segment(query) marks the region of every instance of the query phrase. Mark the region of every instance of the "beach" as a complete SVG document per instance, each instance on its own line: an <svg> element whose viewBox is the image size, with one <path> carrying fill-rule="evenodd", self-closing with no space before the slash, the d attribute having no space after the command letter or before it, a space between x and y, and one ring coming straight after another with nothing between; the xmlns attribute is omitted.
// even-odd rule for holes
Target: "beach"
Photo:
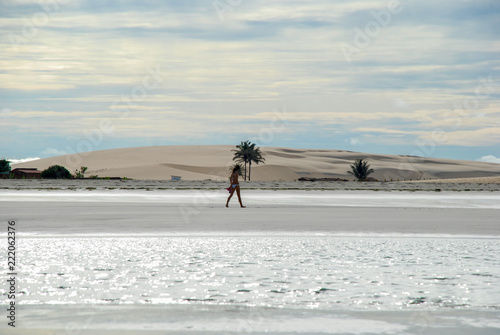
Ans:
<svg viewBox="0 0 500 335"><path fill-rule="evenodd" d="M0 194L0 211L3 221L15 220L18 239L18 326L14 332L4 323L0 325L0 333L39 334L227 334L244 332L255 334L438 334L444 330L458 334L495 334L500 328L498 294L494 284L499 279L498 256L500 194L494 191L397 191L350 189L299 188L289 183L266 182L242 190L244 210L233 199L228 209L224 207L227 194L221 182L192 183L136 181L25 181L4 182Z"/></svg>
<svg viewBox="0 0 500 335"><path fill-rule="evenodd" d="M34 191L6 190L0 193L2 213L9 213L10 218L16 218L22 227L21 234L154 234L209 232L316 232L358 234L368 233L478 235L500 235L500 228L496 221L500 204L500 195L495 192L405 192L294 190L271 191L267 190L245 190L242 201L249 207L241 210L234 198L228 209L224 207L228 191L207 189L203 190L110 190L98 191L38 190Z"/></svg>

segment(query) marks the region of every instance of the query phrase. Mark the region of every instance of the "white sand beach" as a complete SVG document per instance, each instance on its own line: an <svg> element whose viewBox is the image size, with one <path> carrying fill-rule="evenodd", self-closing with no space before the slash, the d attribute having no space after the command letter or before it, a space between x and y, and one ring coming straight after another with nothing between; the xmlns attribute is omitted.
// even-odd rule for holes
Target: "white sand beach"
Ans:
<svg viewBox="0 0 500 335"><path fill-rule="evenodd" d="M251 176L253 181L292 181L301 177L353 179L347 172L355 159L366 159L375 171L371 176L381 181L413 180L436 179L497 177L493 180L485 179L480 182L498 182L500 175L500 164L421 157L372 154L338 150L308 149L298 149L275 147L261 147L266 164L252 165ZM14 165L13 168L22 168L31 167L43 170L54 164L65 166L72 173L81 166L89 167L86 176L96 175L100 177L124 177L142 180L170 180L172 175L179 176L184 180L228 180L228 167L234 163L232 159L234 146L224 145L207 145L205 146L162 146L129 148L97 151L53 157Z"/></svg>
<svg viewBox="0 0 500 335"><path fill-rule="evenodd" d="M349 191L338 192L320 191L275 191L249 190L243 191L243 203L249 207L241 210L234 198L229 208L223 207L228 193L221 190L174 190L138 191L112 190L108 191L4 191L0 193L0 208L2 213L18 220L22 228L19 233L68 234L165 234L181 232L310 232L341 233L379 233L477 235L500 235L500 227L496 221L500 208L500 195L495 192L434 192L428 193Z"/></svg>

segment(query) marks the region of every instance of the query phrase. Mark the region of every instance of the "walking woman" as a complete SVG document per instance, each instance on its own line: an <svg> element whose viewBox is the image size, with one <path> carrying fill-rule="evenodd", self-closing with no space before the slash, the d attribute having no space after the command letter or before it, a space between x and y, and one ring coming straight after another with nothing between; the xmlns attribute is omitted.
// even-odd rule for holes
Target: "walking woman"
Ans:
<svg viewBox="0 0 500 335"><path fill-rule="evenodd" d="M230 185L231 183L229 190L230 190L230 194L227 200L226 207L228 207L230 199L231 199L235 191L236 191L241 208L246 208L246 206L243 206L241 199L239 181L238 183L238 178L241 168L238 164L233 169L232 173L230 177Z"/></svg>

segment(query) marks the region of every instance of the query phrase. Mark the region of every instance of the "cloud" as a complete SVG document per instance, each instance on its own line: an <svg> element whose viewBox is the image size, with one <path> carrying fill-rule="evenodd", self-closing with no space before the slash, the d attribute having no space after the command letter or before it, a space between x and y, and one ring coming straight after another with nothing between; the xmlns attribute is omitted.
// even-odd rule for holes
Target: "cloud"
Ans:
<svg viewBox="0 0 500 335"><path fill-rule="evenodd" d="M352 137L345 140L345 141L351 145L356 145L361 144L361 139L358 137Z"/></svg>
<svg viewBox="0 0 500 335"><path fill-rule="evenodd" d="M12 165L16 164L23 163L40 159L39 157L30 157L32 158L16 159L6 159L11 162Z"/></svg>
<svg viewBox="0 0 500 335"><path fill-rule="evenodd" d="M420 137L428 141L431 141L436 144L453 145L468 147L497 145L500 141L500 127L485 127L480 129L468 130L448 131L448 132L440 130L430 131L425 133Z"/></svg>
<svg viewBox="0 0 500 335"><path fill-rule="evenodd" d="M300 1L222 1L234 7L221 20L211 1L198 0L186 1L169 0L119 1L56 1L62 5L51 12L48 21L34 20L34 15L43 11L37 0L0 1L0 28L6 33L0 35L0 102L0 127L4 137L20 145L14 148L0 147L5 155L19 157L66 154L62 149L74 138L85 138L82 132L96 130L101 120L110 119L116 128L112 135L125 142L169 136L175 144L202 137L207 144L223 136L255 132L269 124L270 110L285 105L290 106L289 113L290 146L307 146L335 136L352 144L384 143L383 151L398 147L401 142L412 143L417 138L431 138L435 129L441 128L448 134L446 144L465 146L495 145L500 143L495 129L486 130L498 121L499 95L491 94L481 101L477 110L464 116L452 107L473 96L481 78L492 74L497 84L500 63L498 59L499 5L491 2L445 0L402 1L403 10L390 21L350 63L346 62L338 43L354 44L355 28L364 30L367 24L375 20L373 13L385 10L388 3L364 0L340 1L322 0ZM143 84L147 69L159 66L162 80L159 89L147 91L147 97L130 105L128 116L122 118L119 110L126 104L113 102ZM26 21L38 24L33 32L26 28ZM21 42L13 46L12 35L21 36Z"/></svg>
<svg viewBox="0 0 500 335"><path fill-rule="evenodd" d="M48 148L41 152L45 156L51 157L54 156L59 156L68 154L66 151L57 149L55 148Z"/></svg>
<svg viewBox="0 0 500 335"><path fill-rule="evenodd" d="M408 105L409 104L405 101L401 99L394 99L392 103L393 103L394 107L399 108L407 107Z"/></svg>
<svg viewBox="0 0 500 335"><path fill-rule="evenodd" d="M13 114L12 110L8 109L9 108L5 108L0 110L0 118L5 118L9 117Z"/></svg>
<svg viewBox="0 0 500 335"><path fill-rule="evenodd" d="M484 162L495 163L500 164L500 158L498 158L492 155L485 155L487 156L483 156L479 159L476 161Z"/></svg>

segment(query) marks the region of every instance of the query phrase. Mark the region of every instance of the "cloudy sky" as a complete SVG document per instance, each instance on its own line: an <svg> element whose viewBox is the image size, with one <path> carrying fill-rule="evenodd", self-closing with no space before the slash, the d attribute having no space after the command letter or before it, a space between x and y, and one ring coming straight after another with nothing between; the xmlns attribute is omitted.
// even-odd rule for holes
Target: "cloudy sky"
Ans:
<svg viewBox="0 0 500 335"><path fill-rule="evenodd" d="M326 148L366 152L477 160L500 161L500 2L495 0L379 1L289 0L136 0L0 0L0 158L46 157L90 150L157 145L175 145L234 144L249 139L261 146L280 146L300 148Z"/></svg>

